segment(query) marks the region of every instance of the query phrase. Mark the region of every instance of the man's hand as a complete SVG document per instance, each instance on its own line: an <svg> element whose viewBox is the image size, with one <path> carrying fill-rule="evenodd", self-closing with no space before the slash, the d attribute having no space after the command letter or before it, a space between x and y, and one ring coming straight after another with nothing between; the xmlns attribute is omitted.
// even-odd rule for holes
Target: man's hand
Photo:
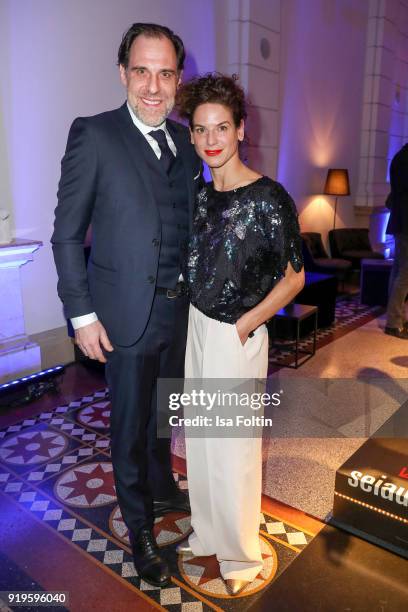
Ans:
<svg viewBox="0 0 408 612"><path fill-rule="evenodd" d="M106 363L106 359L103 354L102 348L110 352L114 350L110 342L105 329L100 321L96 321L75 330L75 342L79 347L86 357L100 361L102 363Z"/></svg>

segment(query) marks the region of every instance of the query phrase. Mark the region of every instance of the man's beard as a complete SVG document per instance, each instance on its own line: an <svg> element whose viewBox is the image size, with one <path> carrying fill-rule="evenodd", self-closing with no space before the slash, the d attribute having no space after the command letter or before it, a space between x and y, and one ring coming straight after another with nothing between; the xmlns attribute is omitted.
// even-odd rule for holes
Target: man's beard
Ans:
<svg viewBox="0 0 408 612"><path fill-rule="evenodd" d="M133 111L138 119L146 125L150 127L156 127L162 124L174 108L174 100L172 101L167 100L163 103L165 103L165 109L160 111L154 109L153 106L151 110L142 106L143 104L138 98L135 103L131 105Z"/></svg>

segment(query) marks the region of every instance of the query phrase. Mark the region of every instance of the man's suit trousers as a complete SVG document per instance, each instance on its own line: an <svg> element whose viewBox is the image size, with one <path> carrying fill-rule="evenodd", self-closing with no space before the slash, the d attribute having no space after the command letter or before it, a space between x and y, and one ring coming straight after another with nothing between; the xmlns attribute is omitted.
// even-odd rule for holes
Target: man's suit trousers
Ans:
<svg viewBox="0 0 408 612"><path fill-rule="evenodd" d="M114 346L114 351L106 354L107 358L106 374L111 396L111 422L112 460L118 501L125 523L135 536L142 527L153 527L153 499L165 499L175 495L177 488L172 474L170 458L170 439L157 439L157 378L184 378L184 358L187 329L188 301L186 297L169 298L165 295L155 294L148 325L139 341L130 347Z"/></svg>

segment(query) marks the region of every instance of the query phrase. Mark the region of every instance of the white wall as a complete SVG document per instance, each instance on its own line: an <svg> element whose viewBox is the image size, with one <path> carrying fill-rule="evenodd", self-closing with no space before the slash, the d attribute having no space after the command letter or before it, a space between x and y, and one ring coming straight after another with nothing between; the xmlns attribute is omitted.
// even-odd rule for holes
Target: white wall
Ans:
<svg viewBox="0 0 408 612"><path fill-rule="evenodd" d="M229 71L239 73L242 84L247 92L248 102L248 117L246 123L246 133L248 137L248 145L246 149L248 164L260 172L274 178L276 174L278 154L279 96L280 48L281 0L241 0L240 7L232 0L233 9L230 14L232 32L236 32L237 43L230 45Z"/></svg>
<svg viewBox="0 0 408 612"><path fill-rule="evenodd" d="M352 197L339 198L337 223L336 227L355 225L359 221L354 217L353 201L357 187L363 95L364 67L368 8L368 2L364 0L283 0L282 5L282 26L281 31L282 49L281 88L281 126L279 148L278 177L295 198L300 215L302 231L317 231L323 233L324 238L333 225L333 198L322 195L327 167L349 168Z"/></svg>
<svg viewBox="0 0 408 612"><path fill-rule="evenodd" d="M61 305L56 294L56 277L49 240L51 235L60 165L70 124L75 116L92 114L119 106L124 99L116 65L116 53L123 32L133 21L153 21L167 25L181 35L190 54L186 75L215 69L228 70L227 46L238 43L235 29L226 27L232 2L268 12L272 8L267 0L226 0L0 0L0 205L13 209L16 236L43 240L44 246L35 256L35 261L22 269L23 291L27 332L32 334L64 325ZM294 196L299 210L302 229L320 231L325 237L333 222L333 199L322 195L327 167L348 167L350 172L352 196L339 199L338 226L353 226L361 222L354 214L362 120L364 70L369 0L281 0L281 48L279 94L280 110L277 177ZM265 96L270 95L276 84L265 80Z"/></svg>
<svg viewBox="0 0 408 612"><path fill-rule="evenodd" d="M99 0L2 0L0 8L0 111L1 199L5 198L14 211L15 236L43 240L44 246L35 256L35 261L22 269L23 298L27 333L32 334L64 325L61 305L56 293L56 277L49 240L51 235L60 165L70 124L76 116L93 114L119 106L126 99L118 78L116 54L123 33L135 20L161 23L175 30L183 39L190 55L186 73L213 71L215 61L214 0Z"/></svg>
<svg viewBox="0 0 408 612"><path fill-rule="evenodd" d="M9 21L8 3L0 2L0 208L9 210L12 214L12 204L9 165L8 145L6 135L5 93L3 89L9 81L9 39L8 22Z"/></svg>

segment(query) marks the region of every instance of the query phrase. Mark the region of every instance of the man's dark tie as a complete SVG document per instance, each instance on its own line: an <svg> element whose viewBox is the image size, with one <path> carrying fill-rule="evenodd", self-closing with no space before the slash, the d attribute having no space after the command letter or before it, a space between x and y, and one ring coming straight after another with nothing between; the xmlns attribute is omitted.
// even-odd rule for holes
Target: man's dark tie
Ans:
<svg viewBox="0 0 408 612"><path fill-rule="evenodd" d="M149 132L149 136L153 137L157 142L161 151L160 161L164 168L167 174L169 171L171 166L174 161L175 157L172 152L168 144L167 139L165 133L161 128L157 130L153 130Z"/></svg>

